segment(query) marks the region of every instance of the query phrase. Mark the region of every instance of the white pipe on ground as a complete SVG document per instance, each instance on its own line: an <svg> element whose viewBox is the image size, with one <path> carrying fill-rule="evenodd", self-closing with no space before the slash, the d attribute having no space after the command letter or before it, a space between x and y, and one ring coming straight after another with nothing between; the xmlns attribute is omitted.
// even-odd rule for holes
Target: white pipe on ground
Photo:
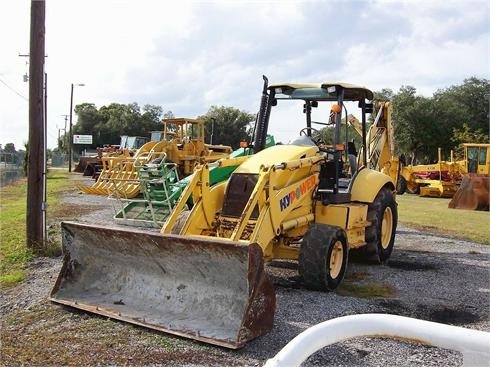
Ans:
<svg viewBox="0 0 490 367"><path fill-rule="evenodd" d="M463 366L489 366L490 354L490 333L481 331L389 314L361 314L342 317L326 321L309 328L294 338L274 357L267 361L264 367L289 367L298 366L315 352L326 346L352 338L361 337L379 337L399 339L458 351L463 353Z"/></svg>

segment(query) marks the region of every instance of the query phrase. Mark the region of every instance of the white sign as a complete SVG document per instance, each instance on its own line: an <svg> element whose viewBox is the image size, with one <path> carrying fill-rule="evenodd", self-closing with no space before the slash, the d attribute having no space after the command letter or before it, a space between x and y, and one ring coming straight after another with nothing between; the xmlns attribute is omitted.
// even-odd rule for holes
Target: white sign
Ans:
<svg viewBox="0 0 490 367"><path fill-rule="evenodd" d="M92 144L92 135L73 135L73 144Z"/></svg>

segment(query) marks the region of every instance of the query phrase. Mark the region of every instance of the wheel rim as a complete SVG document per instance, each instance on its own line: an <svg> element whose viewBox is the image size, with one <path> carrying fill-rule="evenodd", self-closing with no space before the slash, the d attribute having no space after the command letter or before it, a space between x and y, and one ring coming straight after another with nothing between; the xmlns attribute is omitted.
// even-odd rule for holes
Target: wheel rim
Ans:
<svg viewBox="0 0 490 367"><path fill-rule="evenodd" d="M393 213L391 207L386 207L383 216L381 228L381 245L384 250L385 250L389 247L391 239L393 224Z"/></svg>
<svg viewBox="0 0 490 367"><path fill-rule="evenodd" d="M329 264L330 274L331 278L333 279L337 278L341 271L343 263L343 252L344 250L341 241L336 241L332 249L330 256Z"/></svg>

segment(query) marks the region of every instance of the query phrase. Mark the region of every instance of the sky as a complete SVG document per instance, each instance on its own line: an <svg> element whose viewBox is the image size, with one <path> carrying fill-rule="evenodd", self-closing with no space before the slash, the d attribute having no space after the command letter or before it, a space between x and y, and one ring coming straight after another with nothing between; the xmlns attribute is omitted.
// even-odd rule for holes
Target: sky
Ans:
<svg viewBox="0 0 490 367"><path fill-rule="evenodd" d="M264 74L273 83L291 82L316 83L327 81L341 81L365 86L376 92L387 87L396 92L400 87L409 85L416 88L418 94L430 97L437 90L460 84L469 77L490 79L490 2L482 0L455 1L447 0L377 1L357 0L301 1L265 1L46 0L46 47L45 70L48 76L47 148L56 148L58 135L65 127L65 116L70 114L70 89L74 83L74 104L93 103L98 107L112 103L156 104L178 117L194 118L207 112L211 106L233 107L254 114L258 111ZM28 85L22 78L29 71L28 58L18 55L29 54L30 0L1 0L0 10L0 144L13 143L17 149L22 149L28 138ZM304 127L304 121L294 122L285 114L271 122L269 130L278 141L287 141Z"/></svg>

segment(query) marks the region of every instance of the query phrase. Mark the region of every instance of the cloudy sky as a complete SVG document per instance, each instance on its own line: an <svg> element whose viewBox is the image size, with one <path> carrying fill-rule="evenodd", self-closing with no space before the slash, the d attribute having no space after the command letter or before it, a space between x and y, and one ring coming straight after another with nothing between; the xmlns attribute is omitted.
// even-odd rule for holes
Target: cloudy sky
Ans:
<svg viewBox="0 0 490 367"><path fill-rule="evenodd" d="M176 117L195 117L206 113L212 105L235 107L255 114L258 109L263 73L273 82L303 82L342 81L364 85L374 90L390 88L396 91L403 85L413 85L421 95L430 96L438 89L461 83L466 78L473 76L488 79L490 74L490 2L482 0L456 1L445 0L381 1L356 0L304 1L256 1L46 0L46 71L48 75L48 147L55 147L59 129L66 127L64 115L69 114L71 82L86 84L74 88L74 104L85 102L95 103L97 107L114 102L122 103L155 104L173 112ZM27 58L18 55L29 53L30 0L2 0L0 15L1 49L0 71L0 144L13 143L20 149L28 138L28 83L23 82L23 75L28 72ZM304 125L287 120L276 122L269 128L278 140L286 140Z"/></svg>

